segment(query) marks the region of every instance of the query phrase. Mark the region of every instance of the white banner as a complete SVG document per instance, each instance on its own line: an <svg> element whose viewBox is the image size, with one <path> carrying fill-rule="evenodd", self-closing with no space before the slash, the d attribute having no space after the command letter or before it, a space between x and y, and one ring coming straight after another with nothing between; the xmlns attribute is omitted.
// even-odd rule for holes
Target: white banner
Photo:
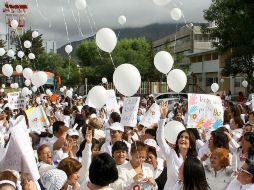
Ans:
<svg viewBox="0 0 254 190"><path fill-rule="evenodd" d="M121 124L125 126L135 127L137 123L137 114L139 106L140 98L141 97L127 97L124 99L122 112L121 119Z"/></svg>
<svg viewBox="0 0 254 190"><path fill-rule="evenodd" d="M158 122L160 118L160 108L158 104L154 103L153 103L151 107L149 109L144 115L144 116L140 122L139 124L143 125L144 126L149 128L152 124L158 123Z"/></svg>
<svg viewBox="0 0 254 190"><path fill-rule="evenodd" d="M20 92L11 92L13 93L9 93L7 94L9 107L13 110L14 109L25 109L26 107L26 101L25 97L22 97Z"/></svg>

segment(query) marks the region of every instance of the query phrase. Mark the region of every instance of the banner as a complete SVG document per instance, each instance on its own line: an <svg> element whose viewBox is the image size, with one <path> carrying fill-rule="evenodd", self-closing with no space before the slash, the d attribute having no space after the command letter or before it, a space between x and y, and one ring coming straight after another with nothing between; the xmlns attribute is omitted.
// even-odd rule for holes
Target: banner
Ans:
<svg viewBox="0 0 254 190"><path fill-rule="evenodd" d="M125 126L135 127L137 123L137 114L139 106L140 98L141 97L127 97L124 99L122 112L121 119L121 123L124 127Z"/></svg>
<svg viewBox="0 0 254 190"><path fill-rule="evenodd" d="M108 95L108 99L106 103L106 107L107 111L113 113L111 112L115 112L120 113L119 108L119 106L116 99L116 95L114 90L107 90Z"/></svg>
<svg viewBox="0 0 254 190"><path fill-rule="evenodd" d="M158 104L154 103L153 103L151 107L149 109L144 115L144 116L140 122L139 124L143 125L144 126L149 128L152 124L158 123L158 122L160 119L160 108Z"/></svg>
<svg viewBox="0 0 254 190"><path fill-rule="evenodd" d="M20 108L24 110L25 108L26 110L26 101L25 97L22 97L20 92L11 92L13 93L9 93L7 94L9 107L13 110L14 109L20 109Z"/></svg>
<svg viewBox="0 0 254 190"><path fill-rule="evenodd" d="M37 107L34 107L30 108L25 111L27 115L29 125L33 132L34 131L45 131L45 125L47 128L50 124L50 123L48 119L42 106L41 105Z"/></svg>
<svg viewBox="0 0 254 190"><path fill-rule="evenodd" d="M216 129L223 125L223 118L224 112L221 99L219 96L200 94L188 94L188 118L187 127L190 128L199 128L212 129Z"/></svg>
<svg viewBox="0 0 254 190"><path fill-rule="evenodd" d="M7 170L7 169L11 170L15 170L20 172L24 172L30 174L33 180L37 181L40 177L34 154L28 133L26 133L24 129L27 128L25 118L24 116L19 116L16 120L14 125L15 126L10 128L11 135L10 140L8 144L1 157L0 164L0 171Z"/></svg>

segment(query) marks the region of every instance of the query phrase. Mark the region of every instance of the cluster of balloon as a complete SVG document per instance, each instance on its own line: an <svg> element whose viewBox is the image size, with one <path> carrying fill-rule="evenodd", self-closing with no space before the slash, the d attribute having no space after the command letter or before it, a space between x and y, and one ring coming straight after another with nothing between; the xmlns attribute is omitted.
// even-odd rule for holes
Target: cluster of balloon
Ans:
<svg viewBox="0 0 254 190"><path fill-rule="evenodd" d="M106 102L108 99L108 94L106 90L103 86L96 86L94 87L90 90L88 94L89 100L91 104L92 105L96 108L99 109L103 107L106 103Z"/></svg>
<svg viewBox="0 0 254 190"><path fill-rule="evenodd" d="M10 77L13 73L13 67L9 64L5 64L4 66L3 64L2 71L3 75L8 76L6 77Z"/></svg>
<svg viewBox="0 0 254 190"><path fill-rule="evenodd" d="M99 48L104 51L108 53L111 53L114 49L117 43L117 38L115 33L112 29L108 28L101 28L96 34L96 43Z"/></svg>
<svg viewBox="0 0 254 190"><path fill-rule="evenodd" d="M113 77L113 82L117 90L122 94L126 96L133 96L138 90L141 84L141 76L139 70L134 66L130 64L123 64L119 66L118 66L114 72ZM127 71L129 72L126 72Z"/></svg>
<svg viewBox="0 0 254 190"><path fill-rule="evenodd" d="M211 89L213 93L217 92L219 89L219 85L216 83L214 83L211 85Z"/></svg>
<svg viewBox="0 0 254 190"><path fill-rule="evenodd" d="M38 88L38 87L42 86L46 83L48 78L46 73L42 71L37 71L39 72L34 73L31 78L31 80L32 84Z"/></svg>
<svg viewBox="0 0 254 190"><path fill-rule="evenodd" d="M168 4L168 3L172 1L170 0L153 0L154 3L159 6L164 6Z"/></svg>
<svg viewBox="0 0 254 190"><path fill-rule="evenodd" d="M125 24L127 20L125 16L123 15L122 15L118 17L118 22L120 25L124 25Z"/></svg>
<svg viewBox="0 0 254 190"><path fill-rule="evenodd" d="M243 81L242 82L242 86L246 88L248 86L248 82L245 80Z"/></svg>
<svg viewBox="0 0 254 190"><path fill-rule="evenodd" d="M86 0L76 0L75 3L75 5L78 10L82 10L86 8L87 6Z"/></svg>

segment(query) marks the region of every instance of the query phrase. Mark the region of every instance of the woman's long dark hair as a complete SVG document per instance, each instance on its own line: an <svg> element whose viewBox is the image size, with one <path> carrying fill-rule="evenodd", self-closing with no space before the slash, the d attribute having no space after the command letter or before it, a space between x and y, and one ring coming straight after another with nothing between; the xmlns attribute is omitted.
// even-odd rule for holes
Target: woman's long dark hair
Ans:
<svg viewBox="0 0 254 190"><path fill-rule="evenodd" d="M184 130L182 131L178 134L176 142L176 146L175 150L179 158L180 154L179 154L180 152L178 144L178 141L183 133L185 132L188 133L189 137L190 148L189 149L187 155L187 157L190 156L196 157L197 155L196 147L196 143L195 136L188 130Z"/></svg>
<svg viewBox="0 0 254 190"><path fill-rule="evenodd" d="M184 179L183 181L184 187L183 185L183 190L209 190L210 188L206 180L206 177L203 165L201 161L198 159L199 158L188 156L184 162L183 175Z"/></svg>

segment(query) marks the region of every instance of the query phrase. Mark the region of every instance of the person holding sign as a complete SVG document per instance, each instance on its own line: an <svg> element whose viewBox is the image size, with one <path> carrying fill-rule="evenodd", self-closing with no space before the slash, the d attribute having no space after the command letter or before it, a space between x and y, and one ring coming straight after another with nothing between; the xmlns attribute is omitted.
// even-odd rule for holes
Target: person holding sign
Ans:
<svg viewBox="0 0 254 190"><path fill-rule="evenodd" d="M178 171L180 167L184 161L187 157L192 156L196 157L197 156L195 139L194 135L187 130L184 130L177 134L177 139L175 144L175 148L173 148L166 143L164 132L164 127L169 107L167 102L163 102L160 104L161 118L161 119L159 123L159 127L157 131L157 141L162 151L166 157L167 163L167 181L164 190L172 190L172 189L177 182L178 178Z"/></svg>

